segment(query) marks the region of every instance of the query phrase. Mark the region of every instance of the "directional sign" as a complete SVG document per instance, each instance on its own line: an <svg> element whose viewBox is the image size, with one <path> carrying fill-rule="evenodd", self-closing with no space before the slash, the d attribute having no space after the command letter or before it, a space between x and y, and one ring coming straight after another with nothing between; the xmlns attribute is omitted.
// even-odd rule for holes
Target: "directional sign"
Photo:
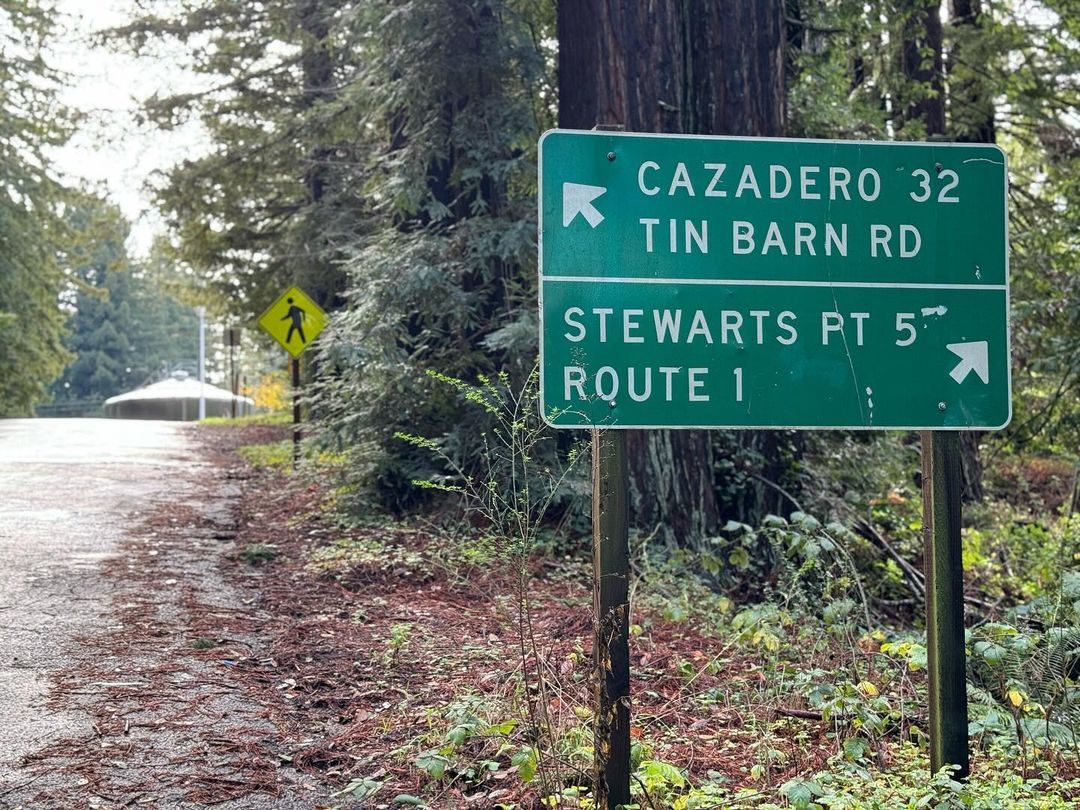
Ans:
<svg viewBox="0 0 1080 810"><path fill-rule="evenodd" d="M540 140L540 290L542 403L546 420L558 427L724 427L993 429L1005 426L1011 417L1008 316L1009 312L1005 154L994 145L825 141L677 136L555 130Z"/></svg>
<svg viewBox="0 0 1080 810"><path fill-rule="evenodd" d="M265 311L258 321L259 325L295 358L299 357L324 328L327 321L326 313L300 289L294 286L288 289Z"/></svg>

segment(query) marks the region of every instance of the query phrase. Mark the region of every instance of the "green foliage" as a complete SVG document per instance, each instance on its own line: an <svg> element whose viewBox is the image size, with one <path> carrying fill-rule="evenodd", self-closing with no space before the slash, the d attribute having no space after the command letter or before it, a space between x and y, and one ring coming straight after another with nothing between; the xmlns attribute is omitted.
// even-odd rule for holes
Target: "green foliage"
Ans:
<svg viewBox="0 0 1080 810"><path fill-rule="evenodd" d="M970 781L963 783L955 781L947 768L929 778L926 754L910 744L901 744L892 749L891 768L871 771L847 766L842 757L834 759L829 770L809 778L794 779L782 786L780 792L787 804L762 803L759 807L775 810L783 806L805 810L889 810L895 808L911 808L934 807L943 810L966 810L973 808L1023 808L1029 810L1055 810L1073 807L1080 785L1078 781L1053 779L1048 772L1035 777L1024 777L1012 771L1001 752L991 759L976 760Z"/></svg>
<svg viewBox="0 0 1080 810"><path fill-rule="evenodd" d="M882 2L865 3L840 0L836 2L799 3L796 8L799 19L791 23L792 45L790 56L793 72L789 87L789 134L798 137L849 138L880 138L886 136L885 110L881 102L885 91L883 85L891 75L888 53L882 47L882 39L886 26L881 22Z"/></svg>
<svg viewBox="0 0 1080 810"><path fill-rule="evenodd" d="M356 77L357 93L362 89L363 130L370 138L366 172L356 180L370 202L369 230L346 247L349 309L341 313L322 359L326 370L316 402L328 439L348 449L353 461L351 476L393 509L409 508L425 498L410 482L438 479L429 452L394 439L395 433L443 437L454 458L469 459L479 454L491 420L483 411L468 410L445 384L424 374L430 370L468 381L504 369L517 387L530 374L536 351L535 143L553 117L537 90L548 84L544 21L535 15L549 4L483 0L417 0L390 13L375 3L359 12L357 28L370 32L361 40L366 62Z"/></svg>
<svg viewBox="0 0 1080 810"><path fill-rule="evenodd" d="M276 558L278 552L276 546L272 544L262 543L250 543L240 552L240 559L244 562L250 565L259 565L266 562L269 562Z"/></svg>
<svg viewBox="0 0 1080 810"><path fill-rule="evenodd" d="M487 699L480 695L465 695L459 697L447 706L439 722L445 730L437 746L423 751L416 757L415 764L433 780L459 781L469 785L482 784L502 768L517 767L523 781L530 782L536 772L536 753L529 747L521 747L510 741L518 724L514 719L492 720Z"/></svg>
<svg viewBox="0 0 1080 810"><path fill-rule="evenodd" d="M1003 751L997 750L988 758L976 760L971 779L964 784L953 779L949 768L929 777L926 753L907 743L894 746L890 751L891 767L886 770L870 770L853 765L846 753L831 759L827 770L790 779L771 792L728 786L722 774L712 773L700 781L687 779L683 771L670 764L651 760L643 761L635 773L635 808L666 807L675 810L712 810L716 808L775 810L914 810L931 807L941 810L971 810L975 808L1005 808L1023 810L1062 810L1073 807L1080 792L1080 780L1059 779L1046 769L1026 777L1013 772ZM580 807L592 806L582 801Z"/></svg>
<svg viewBox="0 0 1080 810"><path fill-rule="evenodd" d="M396 663L398 657L407 646L412 633L413 627L412 623L399 623L392 626L390 634L386 640L386 650L383 656L383 660L386 665L391 666Z"/></svg>
<svg viewBox="0 0 1080 810"><path fill-rule="evenodd" d="M284 440L278 442L247 445L239 447L237 451L248 463L257 468L270 467L287 473L292 469L293 445L292 440Z"/></svg>
<svg viewBox="0 0 1080 810"><path fill-rule="evenodd" d="M872 626L860 572L849 549L862 541L838 522L823 526L817 519L802 512L792 512L789 518L768 514L759 528L731 520L722 528L723 535L706 540L701 551L677 549L656 553L643 546L638 552L652 558L642 563L646 576L692 570L713 587L746 598L778 597L776 602L766 601L750 605L735 615L731 625L743 639L771 650L777 650L794 611L818 617L829 630L844 635L860 624L865 628Z"/></svg>
<svg viewBox="0 0 1080 810"><path fill-rule="evenodd" d="M1031 755L1033 749L1080 752L1080 689L1075 684L1080 668L1080 576L1070 570L1064 574L1057 594L1039 597L1010 611L1007 622L987 622L969 631L971 686L970 733L985 745L998 747L1025 758Z"/></svg>
<svg viewBox="0 0 1080 810"><path fill-rule="evenodd" d="M1007 607L1058 591L1062 572L1074 565L1080 552L1080 520L1076 515L1069 517L1034 516L1027 510L1020 511L999 501L968 510L968 520L972 525L963 529L963 564L972 584L982 594L1001 601Z"/></svg>
<svg viewBox="0 0 1080 810"><path fill-rule="evenodd" d="M492 378L481 375L475 385L434 371L427 375L456 392L472 411L482 413L488 429L479 435L479 444L465 452L454 433L435 439L399 432L396 438L437 458L445 470L441 475L412 481L414 486L459 495L465 509L478 515L504 545L504 552L516 559L525 559L536 550L544 523L556 505L575 496L574 468L583 451L582 447L571 448L564 460L559 458L553 432L540 418L538 372L535 366L520 391L511 390L510 374L502 372Z"/></svg>
<svg viewBox="0 0 1080 810"><path fill-rule="evenodd" d="M77 265L68 272L73 286L65 345L74 358L52 388L55 401L101 400L154 381L179 368L194 369L197 355L197 318L193 310L178 303L161 288L151 271L129 265L124 247L129 228L116 207L86 194L67 208L65 216L76 248L68 252Z"/></svg>
<svg viewBox="0 0 1080 810"><path fill-rule="evenodd" d="M1080 106L1080 50L1076 46L1075 4L1067 0L1048 0L1041 15L1025 14L1020 9L1002 8L984 34L997 56L987 61L996 93L1003 94L1007 107L999 111L999 129L1009 151L1012 192L1010 196L1011 263L1013 314L1014 385L1019 391L1009 437L1016 447L1076 452L1080 414L1075 393L1080 383L1080 369L1075 362L1080 340L1080 272L1075 245L1080 184L1076 179L1080 160L1075 112ZM1046 18L1061 20L1061 33L1043 23Z"/></svg>
<svg viewBox="0 0 1080 810"><path fill-rule="evenodd" d="M188 53L187 67L198 75L200 91L153 97L146 102L145 117L164 131L197 117L216 147L173 166L157 189L157 202L171 230L173 238L157 246L165 257L195 272L200 287L214 292L219 304L242 316L255 317L289 284L297 283L327 309L341 289L337 245L345 234L352 238L361 206L355 183L365 155L357 149L356 138L362 130L354 71L367 58L353 30L359 14L342 0L278 0L257 4L236 0L211 0L205 3L153 4L136 20L112 32L113 46L150 54Z"/></svg>
<svg viewBox="0 0 1080 810"><path fill-rule="evenodd" d="M45 399L47 387L60 372L67 357L61 342L64 317L57 304L64 280L61 248L67 239L61 213L65 191L47 168L46 149L64 142L71 120L56 99L59 78L41 56L51 32L54 10L37 0L5 0L0 6L0 417L29 415L34 404Z"/></svg>
<svg viewBox="0 0 1080 810"><path fill-rule="evenodd" d="M292 425L292 413L288 410L278 410L233 418L229 417L208 417L200 422L201 425L222 426L261 425Z"/></svg>

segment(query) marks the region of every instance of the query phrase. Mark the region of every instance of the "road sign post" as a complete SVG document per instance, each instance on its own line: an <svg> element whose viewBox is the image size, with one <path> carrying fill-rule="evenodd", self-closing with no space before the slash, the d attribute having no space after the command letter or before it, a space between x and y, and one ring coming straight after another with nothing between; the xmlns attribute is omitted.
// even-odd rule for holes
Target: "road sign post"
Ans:
<svg viewBox="0 0 1080 810"><path fill-rule="evenodd" d="M291 356L290 362L293 421L293 463L295 468L299 460L301 433L301 383L299 357L324 328L327 322L327 315L316 303L299 288L294 286L289 288L277 298L258 320L259 325L277 341Z"/></svg>
<svg viewBox="0 0 1080 810"><path fill-rule="evenodd" d="M240 346L242 330L238 327L229 327L225 331L225 342L228 349L229 365L230 390L233 396L231 404L231 416L235 419L238 413L239 379L236 367L236 349Z"/></svg>
<svg viewBox="0 0 1080 810"><path fill-rule="evenodd" d="M594 609L594 663L596 675L596 715L594 731L595 799L597 808L615 808L630 803L630 693L629 628L630 624L628 522L628 475L625 431L592 430Z"/></svg>
<svg viewBox="0 0 1080 810"><path fill-rule="evenodd" d="M933 763L967 766L957 436L949 431L1001 429L1011 418L1005 154L994 145L823 141L557 130L544 134L539 149L541 409L552 426L593 428L596 538L616 529L602 520L612 499L599 482L626 457L600 439L628 428L917 429L924 432L926 554Z"/></svg>
<svg viewBox="0 0 1080 810"><path fill-rule="evenodd" d="M196 310L198 317L198 375L199 388L198 417L200 421L206 418L205 375L205 361L206 357L205 346L205 320L206 308L200 305Z"/></svg>
<svg viewBox="0 0 1080 810"><path fill-rule="evenodd" d="M924 431L922 435L922 454L923 520L926 603L927 653L929 680L929 744L932 773L949 764L958 766L956 777L967 778L969 765L961 530L961 454L958 434L941 431Z"/></svg>
<svg viewBox="0 0 1080 810"><path fill-rule="evenodd" d="M594 801L597 807L612 810L631 802L631 772L629 627L630 623L629 585L629 479L626 432L592 429L591 434L592 471L592 531L593 539L594 637L593 642L596 716L594 723ZM592 131L624 132L623 125L601 125Z"/></svg>
<svg viewBox="0 0 1080 810"><path fill-rule="evenodd" d="M301 428L301 386L300 361L298 357L290 358L292 400L293 438L293 464L294 468L298 465L300 456Z"/></svg>

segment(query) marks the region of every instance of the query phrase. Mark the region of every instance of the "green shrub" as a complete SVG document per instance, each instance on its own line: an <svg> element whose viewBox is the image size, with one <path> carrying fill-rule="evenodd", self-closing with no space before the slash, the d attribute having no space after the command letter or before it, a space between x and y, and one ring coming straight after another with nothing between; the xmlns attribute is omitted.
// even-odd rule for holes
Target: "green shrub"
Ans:
<svg viewBox="0 0 1080 810"><path fill-rule="evenodd" d="M273 443L246 445L238 448L238 452L248 463L257 468L274 468L284 471L291 471L293 455L293 447L291 439Z"/></svg>

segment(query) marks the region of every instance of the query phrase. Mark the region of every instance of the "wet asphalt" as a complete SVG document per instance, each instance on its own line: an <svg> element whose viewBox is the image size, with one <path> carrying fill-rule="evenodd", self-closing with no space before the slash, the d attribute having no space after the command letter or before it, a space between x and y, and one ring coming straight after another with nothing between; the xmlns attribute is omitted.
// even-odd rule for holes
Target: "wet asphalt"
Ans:
<svg viewBox="0 0 1080 810"><path fill-rule="evenodd" d="M77 649L77 637L108 628L109 584L99 572L102 560L115 553L123 532L160 504L184 496L200 463L192 445L190 427L177 423L83 419L0 420L0 719L0 786L19 782L19 759L54 740L87 732L85 719L78 713L49 709L46 705L50 675L70 662Z"/></svg>

